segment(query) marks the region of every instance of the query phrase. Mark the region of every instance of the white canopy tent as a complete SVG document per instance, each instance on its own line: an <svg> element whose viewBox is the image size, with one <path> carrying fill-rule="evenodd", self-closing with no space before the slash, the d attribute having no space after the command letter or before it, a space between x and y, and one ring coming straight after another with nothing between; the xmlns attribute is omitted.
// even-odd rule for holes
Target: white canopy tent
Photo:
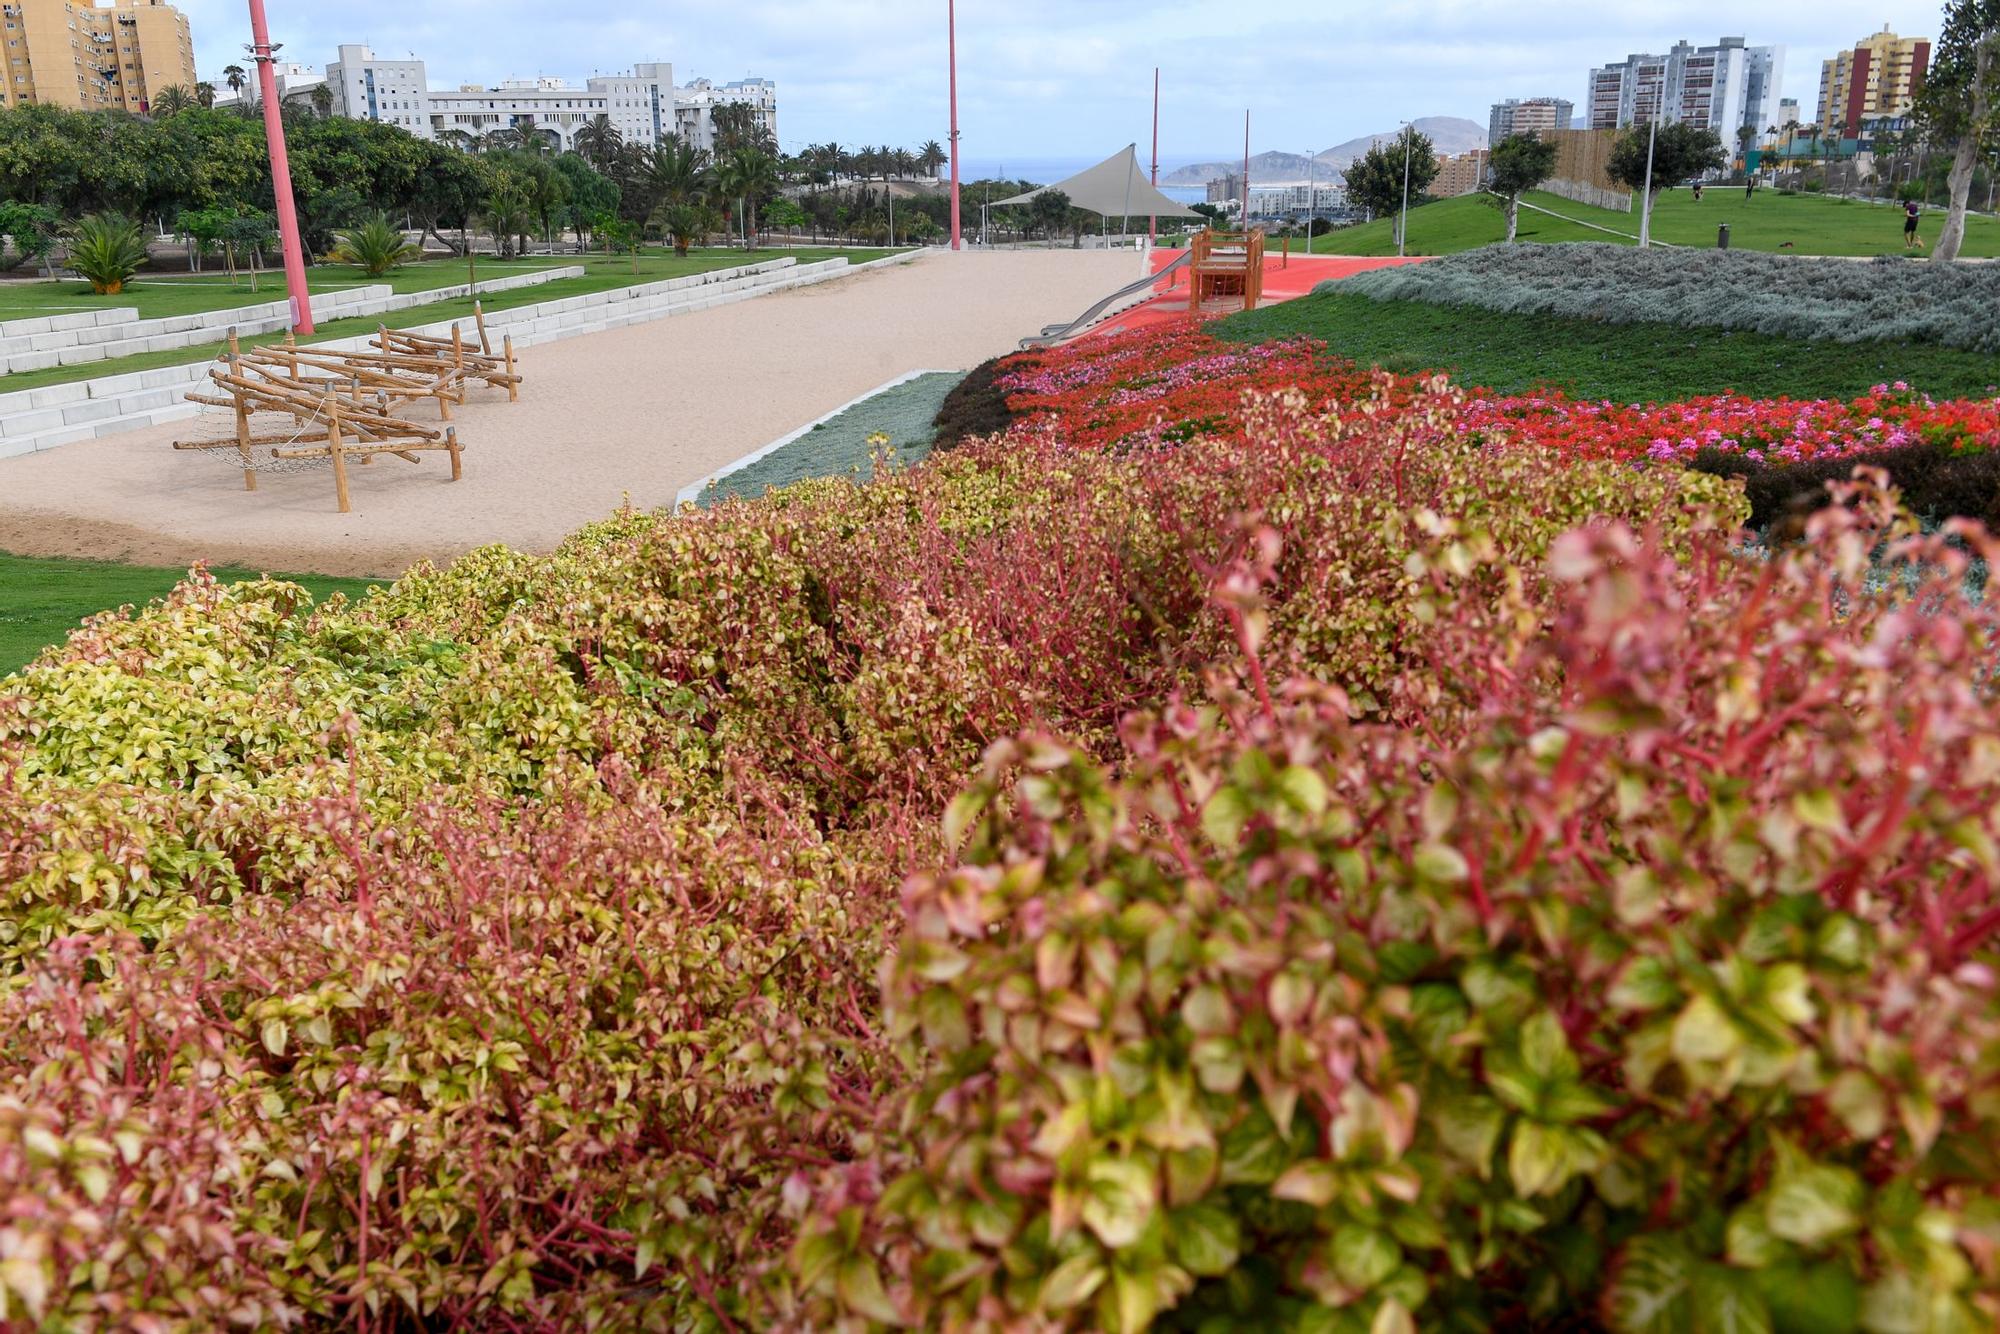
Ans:
<svg viewBox="0 0 2000 1334"><path fill-rule="evenodd" d="M997 207L1029 203L1041 195L1059 191L1069 197L1072 206L1108 218L1201 218L1200 214L1160 192L1147 179L1138 164L1135 145L1131 145L1108 159L1067 179L993 204Z"/></svg>

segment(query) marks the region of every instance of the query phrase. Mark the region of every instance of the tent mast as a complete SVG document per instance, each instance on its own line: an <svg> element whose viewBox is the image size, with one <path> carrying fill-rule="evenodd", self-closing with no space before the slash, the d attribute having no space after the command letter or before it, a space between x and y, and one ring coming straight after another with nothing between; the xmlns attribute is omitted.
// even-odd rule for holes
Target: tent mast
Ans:
<svg viewBox="0 0 2000 1334"><path fill-rule="evenodd" d="M1160 70L1156 66L1155 73L1152 136L1151 185L1157 190L1159 175L1159 155L1158 151L1159 127ZM1149 217L1149 243L1157 243L1157 214Z"/></svg>

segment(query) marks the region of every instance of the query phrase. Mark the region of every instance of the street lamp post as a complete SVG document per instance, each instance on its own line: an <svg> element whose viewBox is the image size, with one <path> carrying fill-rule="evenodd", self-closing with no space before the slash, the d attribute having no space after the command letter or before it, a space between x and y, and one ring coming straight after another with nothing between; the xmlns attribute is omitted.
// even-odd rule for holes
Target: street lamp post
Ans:
<svg viewBox="0 0 2000 1334"><path fill-rule="evenodd" d="M950 104L951 189L950 208L951 234L951 249L957 252L962 248L961 231L960 176L960 135L958 119L955 42L955 0L948 0L948 36L950 71Z"/></svg>
<svg viewBox="0 0 2000 1334"><path fill-rule="evenodd" d="M1316 216L1315 176L1316 160L1309 149L1308 156L1308 208L1306 252L1308 256L1312 254Z"/></svg>
<svg viewBox="0 0 2000 1334"><path fill-rule="evenodd" d="M302 336L314 333L309 287L305 272L302 242L295 208L280 104L274 68L276 47L270 41L263 0L249 0L253 42L248 51L257 68L287 285L292 308L292 326L295 333Z"/></svg>
<svg viewBox="0 0 2000 1334"><path fill-rule="evenodd" d="M1401 209L1398 220L1398 258L1405 257L1407 212L1411 171L1411 156L1413 148L1413 125L1405 122L1404 135L1406 154Z"/></svg>

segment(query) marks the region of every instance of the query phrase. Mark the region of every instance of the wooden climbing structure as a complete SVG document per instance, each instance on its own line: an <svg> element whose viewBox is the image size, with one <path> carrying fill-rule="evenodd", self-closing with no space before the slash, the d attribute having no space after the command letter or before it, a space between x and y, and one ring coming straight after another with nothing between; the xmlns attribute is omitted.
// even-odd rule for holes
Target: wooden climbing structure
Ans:
<svg viewBox="0 0 2000 1334"><path fill-rule="evenodd" d="M1256 309L1262 297L1265 238L1261 228L1238 232L1204 230L1191 237L1191 292L1190 309L1198 313Z"/></svg>
<svg viewBox="0 0 2000 1334"><path fill-rule="evenodd" d="M284 344L244 350L233 329L220 365L210 370L211 392L190 392L189 401L229 411L228 426L209 438L174 441L177 450L233 455L241 463L245 490L256 491L259 470L288 470L325 464L331 467L339 512L351 512L348 465L368 465L386 454L417 464L426 451L448 454L453 482L462 477L462 448L452 421L452 406L465 404L469 387L481 383L508 391L509 401L518 401L521 381L510 338L495 352L476 308L480 344L470 347L455 324L448 339L380 328L366 351L342 351L298 345L288 334ZM439 425L412 420L408 409L426 399L437 404Z"/></svg>

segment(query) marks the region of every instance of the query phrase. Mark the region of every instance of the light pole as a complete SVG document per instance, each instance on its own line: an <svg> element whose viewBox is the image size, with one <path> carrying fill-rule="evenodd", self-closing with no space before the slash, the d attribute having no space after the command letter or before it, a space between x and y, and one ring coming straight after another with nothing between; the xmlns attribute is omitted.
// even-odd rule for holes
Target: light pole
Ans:
<svg viewBox="0 0 2000 1334"><path fill-rule="evenodd" d="M253 42L247 50L257 67L285 271L292 310L293 332L302 336L314 333L309 288L305 272L302 242L295 207L274 65L276 48L270 41L263 0L249 0Z"/></svg>
<svg viewBox="0 0 2000 1334"><path fill-rule="evenodd" d="M1399 258L1405 256L1407 213L1411 171L1411 156L1413 148L1413 126L1406 121L1404 128L1405 154L1405 170L1404 174L1401 209L1398 219L1397 253Z"/></svg>
<svg viewBox="0 0 2000 1334"><path fill-rule="evenodd" d="M955 0L948 0L948 39L950 70L950 117L951 185L950 213L951 227L951 247L954 252L961 249L960 158L960 139L956 77L955 34Z"/></svg>

